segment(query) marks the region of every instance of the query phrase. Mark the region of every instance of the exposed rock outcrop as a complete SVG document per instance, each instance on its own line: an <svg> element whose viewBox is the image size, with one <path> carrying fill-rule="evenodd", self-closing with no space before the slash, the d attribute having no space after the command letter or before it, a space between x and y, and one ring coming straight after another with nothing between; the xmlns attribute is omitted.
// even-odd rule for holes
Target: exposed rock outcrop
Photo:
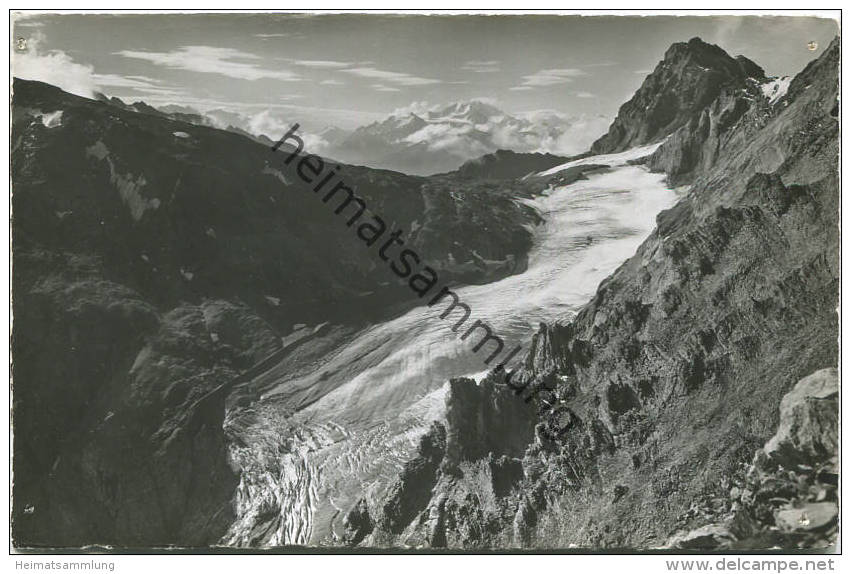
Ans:
<svg viewBox="0 0 851 574"><path fill-rule="evenodd" d="M470 379L453 379L448 384L445 426L436 423L429 434L423 438L417 457L409 462L384 504L373 537L367 540L369 544L381 546L397 545L439 547L451 546L484 547L493 544L493 536L499 534L499 524L509 519L514 510L502 502L514 493L523 479L522 457L526 446L534 437L534 406L517 399L515 392L492 375L477 385ZM461 493L461 497L452 496L453 491Z"/></svg>
<svg viewBox="0 0 851 574"><path fill-rule="evenodd" d="M838 372L834 369L824 369L800 381L791 392L784 396L780 408L780 424L776 433L764 448L764 453L772 465L792 468L797 465L811 465L823 462L838 455Z"/></svg>
<svg viewBox="0 0 851 574"><path fill-rule="evenodd" d="M801 380L781 401L779 426L776 433L755 456L743 479L731 488L729 496L732 501L730 513L722 523L710 524L691 531L676 534L666 544L669 548L714 550L749 549L780 546L787 548L817 548L829 546L835 538L838 526L838 495L839 377L835 367L820 370Z"/></svg>
<svg viewBox="0 0 851 574"><path fill-rule="evenodd" d="M350 546L357 546L367 535L371 534L374 528L374 523L369 511L368 505L366 499L361 499L347 514L343 521L343 525L346 531L343 537L343 542Z"/></svg>

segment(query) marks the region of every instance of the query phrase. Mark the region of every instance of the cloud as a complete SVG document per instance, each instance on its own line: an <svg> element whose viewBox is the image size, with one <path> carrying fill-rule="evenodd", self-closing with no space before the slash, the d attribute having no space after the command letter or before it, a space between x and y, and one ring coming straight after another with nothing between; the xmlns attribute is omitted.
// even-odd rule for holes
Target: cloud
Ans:
<svg viewBox="0 0 851 574"><path fill-rule="evenodd" d="M586 98L584 99L593 98L597 97L593 94L589 92L584 91L580 91L580 92L575 93L575 96L579 98Z"/></svg>
<svg viewBox="0 0 851 574"><path fill-rule="evenodd" d="M500 71L500 61L492 60L487 61L471 60L461 66L461 69L477 73L492 73Z"/></svg>
<svg viewBox="0 0 851 574"><path fill-rule="evenodd" d="M37 32L28 39L26 53L15 52L12 59L13 75L25 79L38 80L52 84L68 92L85 97L92 98L97 90L121 97L144 97L152 101L161 100L172 100L186 96L186 89L161 85L160 81L146 76L109 74L96 73L91 65L77 63L67 54L60 50L41 51L45 38L42 32Z"/></svg>
<svg viewBox="0 0 851 574"><path fill-rule="evenodd" d="M32 27L43 27L44 23L43 21L34 21L46 16L42 13L20 12L11 12L11 18L14 25L22 25Z"/></svg>
<svg viewBox="0 0 851 574"><path fill-rule="evenodd" d="M531 123L533 129L523 130L508 130L500 134L504 141L496 141L500 146L517 151L528 151L570 155L586 151L597 138L608 129L611 118L600 115L586 115L572 116L550 109L542 109L516 113L516 117Z"/></svg>
<svg viewBox="0 0 851 574"><path fill-rule="evenodd" d="M397 108L392 111L388 116L404 117L412 113L422 117L426 116L431 112L437 112L446 108L466 103L472 104L476 102L499 108L500 102L497 98L488 96L478 96L462 101L437 103L433 104L425 100L412 102L408 105Z"/></svg>
<svg viewBox="0 0 851 574"><path fill-rule="evenodd" d="M291 33L258 33L253 35L253 37L265 39L272 38L291 37L295 35Z"/></svg>
<svg viewBox="0 0 851 574"><path fill-rule="evenodd" d="M286 133L287 123L282 121L269 110L265 110L248 118L245 126L250 133L268 135L273 135L279 133Z"/></svg>
<svg viewBox="0 0 851 574"><path fill-rule="evenodd" d="M642 70L635 70L634 72L635 74L646 75L651 73L653 71L648 69L644 69Z"/></svg>
<svg viewBox="0 0 851 574"><path fill-rule="evenodd" d="M541 70L531 75L522 77L524 80L521 86L535 87L541 87L569 83L576 77L586 75L586 72L576 68L564 68L560 69L547 69Z"/></svg>
<svg viewBox="0 0 851 574"><path fill-rule="evenodd" d="M588 64L583 65L584 68L607 67L618 65L618 62L613 61L609 60L606 60L601 62Z"/></svg>
<svg viewBox="0 0 851 574"><path fill-rule="evenodd" d="M426 101L415 101L407 105L396 109L391 112L390 116L404 117L412 113L421 116L430 111L438 109L438 106L433 105Z"/></svg>
<svg viewBox="0 0 851 574"><path fill-rule="evenodd" d="M399 142L409 145L426 145L429 150L447 152L462 159L470 159L498 149L509 149L519 152L545 152L568 155L585 151L598 136L606 131L611 119L600 115L588 116L569 116L554 110L542 109L516 113L512 116L496 109L491 111L486 119L481 123L474 124L457 120L451 112L466 102L457 102L453 104L431 105L426 102L415 102L393 112L393 116L402 117L412 112L428 119L428 124L413 133L407 135ZM478 98L469 102L477 101L493 105L497 103L490 98ZM439 111L449 112L442 114L426 114Z"/></svg>
<svg viewBox="0 0 851 574"><path fill-rule="evenodd" d="M401 90L397 88L393 87L386 86L382 84L372 84L370 87L377 91L392 92L400 92Z"/></svg>
<svg viewBox="0 0 851 574"><path fill-rule="evenodd" d="M351 62L344 62L329 60L289 60L293 63L300 66L315 68L326 68L330 69L343 68L353 65Z"/></svg>
<svg viewBox="0 0 851 574"><path fill-rule="evenodd" d="M744 19L730 16L723 16L714 20L718 22L716 31L707 39L713 43L723 45L731 43L734 38L738 35L742 26Z"/></svg>
<svg viewBox="0 0 851 574"><path fill-rule="evenodd" d="M533 88L529 86L521 85L522 86L517 86L509 88L509 90L514 91L529 91L533 90Z"/></svg>
<svg viewBox="0 0 851 574"><path fill-rule="evenodd" d="M45 36L39 31L28 38L26 52L13 52L12 59L13 75L23 79L38 80L55 85L68 92L78 95L92 98L97 86L92 66L77 63L62 50L51 50L45 53L40 48Z"/></svg>
<svg viewBox="0 0 851 574"><path fill-rule="evenodd" d="M14 24L15 27L27 27L27 29L34 28L39 28L44 27L44 23L37 21L15 21Z"/></svg>
<svg viewBox="0 0 851 574"><path fill-rule="evenodd" d="M345 85L345 82L333 79L332 79L321 80L320 85Z"/></svg>
<svg viewBox="0 0 851 574"><path fill-rule="evenodd" d="M144 76L124 76L113 74L92 74L97 85L103 87L112 87L129 88L142 90L147 89L161 89L157 84L157 80Z"/></svg>
<svg viewBox="0 0 851 574"><path fill-rule="evenodd" d="M142 97L150 102L164 101L173 102L190 97L188 92L185 88L174 86L163 86L159 80L145 76L125 76L114 74L102 74L94 73L93 78L94 82L100 91L106 92L110 95L116 95L122 99Z"/></svg>
<svg viewBox="0 0 851 574"><path fill-rule="evenodd" d="M440 80L418 77L408 74L377 69L373 67L359 67L341 70L340 71L362 77L390 82L403 86L412 86L434 84L441 83Z"/></svg>
<svg viewBox="0 0 851 574"><path fill-rule="evenodd" d="M157 52L125 50L114 53L128 58L144 60L163 67L184 70L201 73L217 74L243 80L270 79L284 81L300 81L299 77L292 72L285 70L273 70L264 68L251 61L260 59L256 55L229 48L224 48L208 46L183 46L169 52ZM237 60L249 60L248 62Z"/></svg>
<svg viewBox="0 0 851 574"><path fill-rule="evenodd" d="M500 101L498 98L491 96L477 96L469 99L470 102L477 102L485 104L496 107L500 106Z"/></svg>
<svg viewBox="0 0 851 574"><path fill-rule="evenodd" d="M593 142L601 135L606 133L611 122L610 118L598 115L592 116L585 116L571 117L569 124L561 133L555 132L540 142L538 150L563 155L571 155L588 150Z"/></svg>
<svg viewBox="0 0 851 574"><path fill-rule="evenodd" d="M457 125L446 123L430 123L430 124L401 140L410 145L425 144L429 150L448 152L459 157L476 157L494 151L488 145L471 136L474 129L472 125L467 124Z"/></svg>

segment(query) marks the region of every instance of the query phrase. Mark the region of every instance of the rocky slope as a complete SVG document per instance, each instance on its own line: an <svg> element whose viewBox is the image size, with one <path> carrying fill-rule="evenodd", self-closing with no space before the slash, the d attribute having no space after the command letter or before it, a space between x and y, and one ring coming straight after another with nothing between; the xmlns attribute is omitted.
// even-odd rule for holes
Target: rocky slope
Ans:
<svg viewBox="0 0 851 574"><path fill-rule="evenodd" d="M744 475L739 474L732 483L729 493L729 510L721 522L705 525L695 530L679 532L666 542L667 547L679 549L718 549L801 548L826 547L836 540L838 527L839 437L839 373L834 367L816 372L800 381L781 401L777 433L757 452Z"/></svg>
<svg viewBox="0 0 851 574"><path fill-rule="evenodd" d="M519 153L509 150L497 150L497 151L466 162L454 172L462 179L494 179L498 180L522 178L527 175L543 171L568 161L567 158L547 153Z"/></svg>
<svg viewBox="0 0 851 574"><path fill-rule="evenodd" d="M228 464L222 427L225 401L240 374L268 356L284 354L304 324L337 323L337 334L418 303L414 295L361 240L283 163L284 155L241 135L179 121L141 105L83 99L42 83L15 80L12 115L13 247L14 508L12 517L15 544L64 546L97 543L137 546L170 544L203 545L217 542L228 527L236 478ZM435 266L444 280L481 283L521 270L537 214L512 200L510 185L458 184L351 166L341 166L342 178L421 255Z"/></svg>
<svg viewBox="0 0 851 574"><path fill-rule="evenodd" d="M387 519L406 504L404 479L393 498L368 510L374 529L360 543L380 546L586 548L687 546L691 548L805 546L830 544L836 525L836 430L835 372L823 372L838 362L838 129L837 112L839 39L793 80L785 97L774 101L750 84L763 76L754 64L696 40L674 46L593 149L608 151L669 137L647 162L680 183L692 183L689 193L673 208L658 217L657 228L633 256L600 286L595 297L567 324L543 325L521 368L513 372L509 388L496 372L472 395L459 381L450 384L446 408L465 414L446 422L443 463L416 484L432 486L429 500L418 493L410 499L419 509L405 525ZM508 400L527 409L520 417L501 415ZM768 462L753 454L764 447Z"/></svg>

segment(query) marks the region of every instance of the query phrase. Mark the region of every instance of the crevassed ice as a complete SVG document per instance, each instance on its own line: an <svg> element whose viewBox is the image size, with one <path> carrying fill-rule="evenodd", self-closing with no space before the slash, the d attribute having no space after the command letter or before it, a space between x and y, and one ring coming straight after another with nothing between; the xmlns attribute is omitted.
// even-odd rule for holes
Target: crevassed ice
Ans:
<svg viewBox="0 0 851 574"><path fill-rule="evenodd" d="M233 544L249 544L269 504L280 510L281 520L260 544L289 543L318 543L339 534L343 517L364 493L377 500L415 451L419 439L443 412L446 379L468 375L479 381L491 366L482 363L487 350L473 354L471 340L464 341L451 329L457 317L441 318L446 302L430 307L418 307L388 321L367 327L325 356L321 363L270 382L255 405L259 412L272 413L286 403L298 408L297 415L280 414L290 428L277 427L269 415L259 416L235 459L246 487L241 488L236 520L226 540ZM568 320L594 293L599 283L627 259L654 228L656 215L676 202L676 194L666 185L663 174L650 173L645 167L625 163L653 152L659 143L616 154L591 157L566 164L595 163L611 165L611 169L569 185L552 188L525 202L543 214L546 223L536 228L526 271L489 284L458 287L456 293L473 310L470 320L484 319L505 342L506 351L519 344L526 350L541 321ZM283 456L280 452L281 436L291 444ZM295 475L290 471L293 464L300 470Z"/></svg>

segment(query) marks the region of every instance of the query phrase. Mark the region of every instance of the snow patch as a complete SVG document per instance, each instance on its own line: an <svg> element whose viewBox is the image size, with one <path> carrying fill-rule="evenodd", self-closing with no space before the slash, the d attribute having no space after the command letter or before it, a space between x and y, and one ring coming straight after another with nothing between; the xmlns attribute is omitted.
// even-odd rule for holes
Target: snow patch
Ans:
<svg viewBox="0 0 851 574"><path fill-rule="evenodd" d="M62 120L63 113L60 109L51 113L45 113L41 114L40 118L43 125L48 128L54 128L62 125L61 119Z"/></svg>
<svg viewBox="0 0 851 574"><path fill-rule="evenodd" d="M275 177L285 185L289 185L290 183L285 176L281 171L270 167L267 165L265 165L261 172L262 174L267 175L271 175ZM270 197L273 201L275 200Z"/></svg>
<svg viewBox="0 0 851 574"><path fill-rule="evenodd" d="M117 189L124 203L128 208L134 221L139 221L147 210L157 210L161 201L157 198L147 198L141 195L140 190L148 183L142 174L135 178L132 174L122 174L117 171L111 158L107 146L99 140L94 144L86 148L86 155L108 163L110 174L110 181Z"/></svg>
<svg viewBox="0 0 851 574"><path fill-rule="evenodd" d="M762 93L769 99L769 103L773 104L783 97L787 92L792 79L790 76L782 76L784 77L777 78L761 86Z"/></svg>

